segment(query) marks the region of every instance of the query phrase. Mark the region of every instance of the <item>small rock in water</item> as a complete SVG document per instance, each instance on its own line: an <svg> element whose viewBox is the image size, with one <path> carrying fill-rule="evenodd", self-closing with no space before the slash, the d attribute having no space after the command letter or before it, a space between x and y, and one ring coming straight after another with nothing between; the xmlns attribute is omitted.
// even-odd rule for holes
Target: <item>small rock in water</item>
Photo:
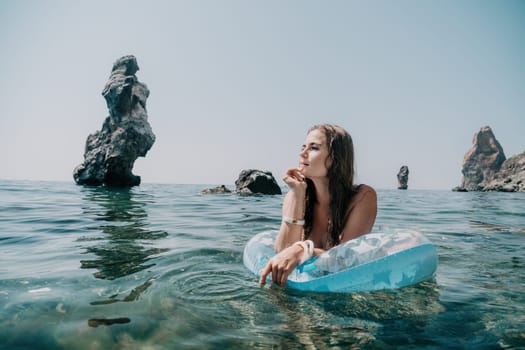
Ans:
<svg viewBox="0 0 525 350"><path fill-rule="evenodd" d="M398 189L407 189L408 187L408 179L409 171L408 166L404 165L400 168L400 169L397 175L398 183Z"/></svg>
<svg viewBox="0 0 525 350"><path fill-rule="evenodd" d="M200 193L204 194L216 194L231 193L231 189L230 191L225 185L223 185L213 188L205 189Z"/></svg>
<svg viewBox="0 0 525 350"><path fill-rule="evenodd" d="M271 172L251 169L247 170L243 170L240 174L238 178L235 182L236 188L236 192L243 194L267 194L269 195L282 194L281 189L277 183Z"/></svg>

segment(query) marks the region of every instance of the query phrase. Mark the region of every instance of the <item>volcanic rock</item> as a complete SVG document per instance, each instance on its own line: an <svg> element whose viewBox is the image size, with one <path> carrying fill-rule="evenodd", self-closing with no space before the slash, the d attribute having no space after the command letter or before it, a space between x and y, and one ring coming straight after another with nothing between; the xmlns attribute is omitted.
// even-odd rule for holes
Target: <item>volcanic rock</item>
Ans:
<svg viewBox="0 0 525 350"><path fill-rule="evenodd" d="M495 176L501 167L506 158L503 149L500 144L496 139L490 127L486 126L481 128L479 132L474 135L472 148L465 154L463 162L462 171L463 177L461 186L455 189L457 191L481 191Z"/></svg>
<svg viewBox="0 0 525 350"><path fill-rule="evenodd" d="M224 185L222 185L212 188L205 189L200 192L203 194L220 194L231 193L231 190L229 189Z"/></svg>
<svg viewBox="0 0 525 350"><path fill-rule="evenodd" d="M398 183L398 189L401 189L406 190L408 187L408 179L409 171L408 166L405 165L401 167L397 175Z"/></svg>
<svg viewBox="0 0 525 350"><path fill-rule="evenodd" d="M266 172L258 170L251 169L247 170L242 170L238 178L235 182L236 188L236 192L243 194L270 194L268 195L282 194L281 189L277 183L271 172L267 171Z"/></svg>
<svg viewBox="0 0 525 350"><path fill-rule="evenodd" d="M76 184L117 186L124 187L139 185L141 180L139 176L133 175L132 170L135 160L139 157L144 157L155 142L155 137L149 124L146 108L146 100L149 95L149 90L144 83L139 82L135 74L139 69L135 56L130 55L119 58L114 64L109 79L102 92L107 104L109 115L105 120L100 131L90 134L87 138L84 155L84 162L74 169L73 176Z"/></svg>
<svg viewBox="0 0 525 350"><path fill-rule="evenodd" d="M521 192L525 192L525 151L520 154L511 157L504 161L501 167L495 176L493 180L488 183L483 189L483 191Z"/></svg>

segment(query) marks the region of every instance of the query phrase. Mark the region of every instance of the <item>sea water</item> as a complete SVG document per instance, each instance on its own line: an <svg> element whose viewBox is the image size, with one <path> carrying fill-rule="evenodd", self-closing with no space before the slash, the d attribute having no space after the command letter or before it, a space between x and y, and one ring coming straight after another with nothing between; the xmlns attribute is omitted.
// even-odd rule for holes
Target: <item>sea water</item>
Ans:
<svg viewBox="0 0 525 350"><path fill-rule="evenodd" d="M458 193L449 191L397 190L378 190L378 214L376 228L405 228L422 232L437 246L439 265L435 278L417 285L396 290L342 294L302 294L269 284L262 287L242 263L243 246L254 235L264 230L279 229L282 196L243 196L235 194L203 195L200 190L214 186L192 185L145 184L129 189L85 187L63 182L0 181L0 349L386 349L390 348L473 349L525 348L525 193Z"/></svg>

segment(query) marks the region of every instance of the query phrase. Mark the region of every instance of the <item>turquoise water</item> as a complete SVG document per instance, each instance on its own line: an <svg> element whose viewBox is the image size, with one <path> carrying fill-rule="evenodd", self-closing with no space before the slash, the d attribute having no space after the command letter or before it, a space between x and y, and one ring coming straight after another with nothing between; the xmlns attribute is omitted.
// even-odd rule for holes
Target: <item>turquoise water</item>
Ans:
<svg viewBox="0 0 525 350"><path fill-rule="evenodd" d="M213 186L144 184L129 190L82 187L72 183L0 181L0 349L387 349L391 348L472 349L525 348L525 193L458 193L449 191L379 190L378 227L407 228L421 231L437 246L439 265L435 279L410 287L392 291L329 295L311 295L289 292L278 286L259 286L255 277L243 267L242 249L250 237L261 231L279 228L281 196L200 195L200 190Z"/></svg>

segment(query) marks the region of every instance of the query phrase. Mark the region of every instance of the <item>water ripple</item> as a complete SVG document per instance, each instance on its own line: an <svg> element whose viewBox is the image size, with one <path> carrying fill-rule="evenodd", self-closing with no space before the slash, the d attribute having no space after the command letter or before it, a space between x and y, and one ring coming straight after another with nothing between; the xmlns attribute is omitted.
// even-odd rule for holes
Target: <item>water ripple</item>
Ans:
<svg viewBox="0 0 525 350"><path fill-rule="evenodd" d="M193 303L204 302L215 302L231 300L243 298L252 294L253 290L249 286L253 287L253 283L249 283L246 278L248 272L241 267L242 263L242 255L238 252L229 250L209 249L201 249L182 254L176 254L170 257L172 269L163 277L173 285L172 292L177 299Z"/></svg>

